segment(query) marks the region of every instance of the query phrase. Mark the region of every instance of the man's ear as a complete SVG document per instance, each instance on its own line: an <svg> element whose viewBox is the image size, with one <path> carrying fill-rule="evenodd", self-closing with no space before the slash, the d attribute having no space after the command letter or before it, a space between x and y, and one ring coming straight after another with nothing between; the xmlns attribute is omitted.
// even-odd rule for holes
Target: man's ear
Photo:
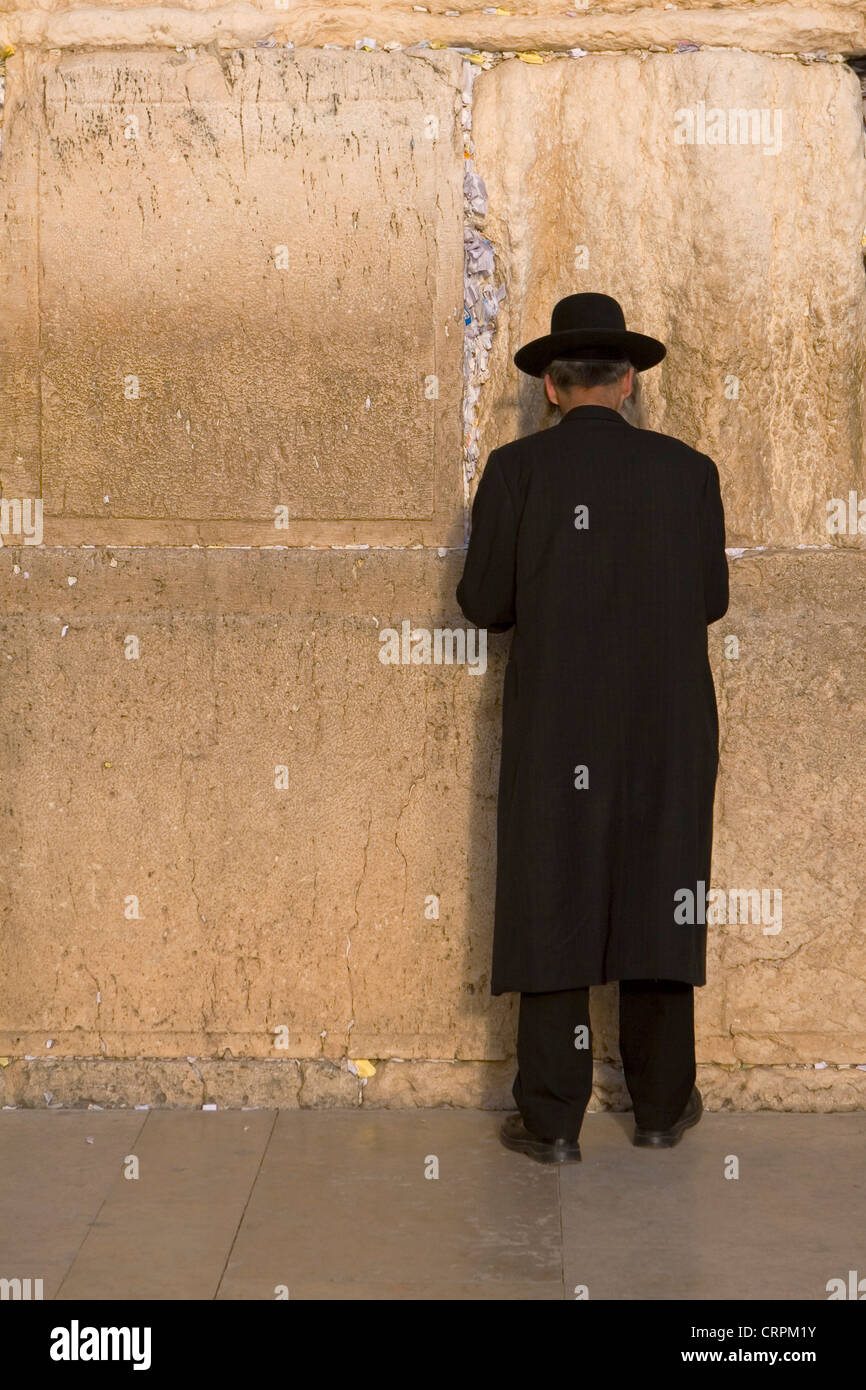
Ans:
<svg viewBox="0 0 866 1390"><path fill-rule="evenodd" d="M547 397L551 404L555 406L559 404L554 385L552 379L549 374L545 374L544 379L544 386Z"/></svg>
<svg viewBox="0 0 866 1390"><path fill-rule="evenodd" d="M633 394L635 379L635 370L633 366L630 366L626 378L626 388L623 400L627 399Z"/></svg>

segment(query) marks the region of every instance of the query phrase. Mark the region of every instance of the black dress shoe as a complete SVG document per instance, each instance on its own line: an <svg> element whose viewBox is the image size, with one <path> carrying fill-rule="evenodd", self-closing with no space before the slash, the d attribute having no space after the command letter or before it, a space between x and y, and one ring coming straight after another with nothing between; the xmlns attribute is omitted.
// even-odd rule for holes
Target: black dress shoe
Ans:
<svg viewBox="0 0 866 1390"><path fill-rule="evenodd" d="M682 1114L673 1126L665 1130L650 1130L642 1129L636 1125L633 1140L634 1145L641 1147L670 1148L678 1143L686 1129L698 1123L702 1113L702 1099L699 1091L695 1086Z"/></svg>
<svg viewBox="0 0 866 1390"><path fill-rule="evenodd" d="M500 1128L499 1135L502 1144L508 1149L526 1154L539 1162L547 1164L561 1164L581 1161L581 1155L578 1141L559 1138L552 1140L544 1140L531 1133L525 1126L520 1113L507 1117Z"/></svg>

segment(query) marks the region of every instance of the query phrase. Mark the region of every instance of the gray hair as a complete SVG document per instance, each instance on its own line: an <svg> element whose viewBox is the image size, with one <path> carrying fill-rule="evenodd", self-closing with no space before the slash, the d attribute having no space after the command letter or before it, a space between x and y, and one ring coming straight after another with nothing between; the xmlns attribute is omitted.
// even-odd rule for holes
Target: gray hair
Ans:
<svg viewBox="0 0 866 1390"><path fill-rule="evenodd" d="M633 426L644 429L649 428L647 409L642 396L641 379L641 374L636 370L633 381L632 392L623 402L620 408L620 414Z"/></svg>
<svg viewBox="0 0 866 1390"><path fill-rule="evenodd" d="M560 359L551 362L546 369L556 387L560 390L567 390L574 387L584 389L612 384L620 380L628 371L632 364L626 359Z"/></svg>

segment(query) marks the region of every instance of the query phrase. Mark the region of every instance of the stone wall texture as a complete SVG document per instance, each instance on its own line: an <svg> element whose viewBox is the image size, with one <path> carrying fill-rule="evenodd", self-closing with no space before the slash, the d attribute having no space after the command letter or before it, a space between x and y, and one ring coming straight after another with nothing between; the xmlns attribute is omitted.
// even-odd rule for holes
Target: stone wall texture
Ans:
<svg viewBox="0 0 866 1390"><path fill-rule="evenodd" d="M866 154L860 81L848 60L866 54L866 5L524 5L517 7L76 4L6 0L0 21L6 87L1 151L0 494L8 504L0 526L0 1103L10 1105L509 1105L517 1000L489 996L501 677L509 638L490 637L486 666L382 663L384 629L465 627L454 599L477 474L493 446L550 422L539 388L512 367L515 347L545 329L553 301L579 288L616 294L633 324L669 344L664 365L641 381L640 420L709 452L720 466L731 560L732 607L709 639L722 725L713 885L731 901L756 890L782 906L780 919L719 921L710 930L709 985L698 994L699 1078L709 1108L847 1110L866 1104L866 773L860 751L866 720L866 546L856 523L864 476ZM624 1107L612 985L595 992L597 1106ZM16 528L13 501L43 500L42 542ZM855 525L828 531L828 502L837 497Z"/></svg>

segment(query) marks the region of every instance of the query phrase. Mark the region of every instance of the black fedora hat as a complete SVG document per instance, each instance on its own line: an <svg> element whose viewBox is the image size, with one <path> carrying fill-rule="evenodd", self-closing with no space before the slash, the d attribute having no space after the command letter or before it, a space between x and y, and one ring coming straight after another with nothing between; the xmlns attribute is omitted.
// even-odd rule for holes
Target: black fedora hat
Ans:
<svg viewBox="0 0 866 1390"><path fill-rule="evenodd" d="M558 357L573 358L585 356L589 359L604 357L625 357L638 370L644 370L658 364L666 354L666 347L654 338L626 330L623 310L617 301L609 295L588 292L572 294L558 301L551 314L551 330L549 334L534 340L519 349L512 360L520 370L535 377L542 377L550 363Z"/></svg>

